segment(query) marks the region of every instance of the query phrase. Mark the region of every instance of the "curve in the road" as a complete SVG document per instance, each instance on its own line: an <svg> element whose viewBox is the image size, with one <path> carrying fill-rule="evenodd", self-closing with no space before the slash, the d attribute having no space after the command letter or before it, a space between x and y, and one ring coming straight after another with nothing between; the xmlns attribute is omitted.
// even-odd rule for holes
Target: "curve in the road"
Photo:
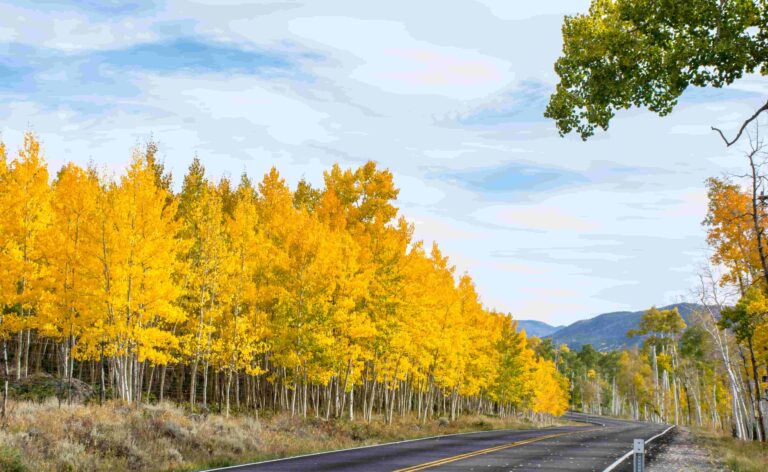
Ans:
<svg viewBox="0 0 768 472"><path fill-rule="evenodd" d="M376 472L456 471L461 470L506 471L549 470L576 471L580 470L601 471L623 456L636 438L648 439L666 429L667 425L618 420L579 414L568 414L564 418L589 424L586 426L569 426L528 430L500 430L465 433L391 443L275 460L211 470L237 472L359 471Z"/></svg>

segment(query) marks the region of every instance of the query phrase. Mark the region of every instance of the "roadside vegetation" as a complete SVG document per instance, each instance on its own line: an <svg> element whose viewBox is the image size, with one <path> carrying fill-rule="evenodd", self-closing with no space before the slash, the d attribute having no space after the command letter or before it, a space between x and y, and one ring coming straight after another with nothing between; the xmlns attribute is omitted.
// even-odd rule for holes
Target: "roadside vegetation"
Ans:
<svg viewBox="0 0 768 472"><path fill-rule="evenodd" d="M231 414L228 418L218 414L200 415L167 402L161 404L137 406L114 400L103 405L66 405L52 399L42 403L24 401L12 404L12 412L0 434L0 470L8 472L109 470L113 472L128 471L189 471L307 453L461 432L505 428L531 428L552 425L553 421L535 417L513 415L504 419L485 415L466 415L452 422L444 418L434 418L424 422L412 415L395 417L389 425L378 414L369 422L362 420L332 419L292 416L288 413L252 415Z"/></svg>
<svg viewBox="0 0 768 472"><path fill-rule="evenodd" d="M707 448L715 458L729 470L736 472L762 472L768 470L768 448L765 443L742 441L730 436L701 430L693 430L696 442Z"/></svg>

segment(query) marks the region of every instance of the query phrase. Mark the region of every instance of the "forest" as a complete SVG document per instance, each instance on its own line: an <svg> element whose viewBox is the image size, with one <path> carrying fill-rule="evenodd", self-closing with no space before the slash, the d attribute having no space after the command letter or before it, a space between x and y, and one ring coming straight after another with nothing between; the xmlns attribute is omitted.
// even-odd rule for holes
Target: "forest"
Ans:
<svg viewBox="0 0 768 472"><path fill-rule="evenodd" d="M256 185L244 174L236 184L226 177L213 182L195 157L177 194L152 141L135 148L124 175L110 176L93 165L85 169L69 163L50 176L39 140L29 132L16 156L9 158L5 146L0 147L1 262L3 390L2 414L6 414L10 384L44 372L70 383L76 379L92 386L100 402L113 399L133 404L172 401L194 411L285 411L292 415L392 421L395 414L456 419L461 413L561 415L566 409L729 432L741 439L765 440L764 388L768 355L768 262L759 147L749 154L753 171L750 189L724 177L707 181L709 206L704 225L711 250L710 264L699 276L699 311L686 323L676 310L649 309L629 336L643 336L642 348L603 353L586 344L579 352L524 334L510 315L483 307L470 275L458 273L435 243L429 250L413 238L413 227L393 204L398 194L391 174L371 161L357 169L330 168L324 175L324 187L316 188L303 180L292 191L274 168ZM70 401L71 391L58 392L62 401Z"/></svg>
<svg viewBox="0 0 768 472"><path fill-rule="evenodd" d="M761 416L754 386L765 380L760 376L757 384L753 379L765 371L765 347L758 354L746 343L742 344L732 331L722 329L731 315L744 307L748 301L740 301L737 307L725 308L723 317L713 305L693 314L691 324L686 323L675 308L667 310L649 309L642 318L640 328L629 332L629 336L644 335L643 346L621 351L599 352L588 344L578 351L571 351L563 345L556 349L547 339L536 348L542 357L553 360L572 383L571 409L597 414L694 427L699 430L717 431L744 439L761 439L763 431L760 427Z"/></svg>
<svg viewBox="0 0 768 472"><path fill-rule="evenodd" d="M675 311L649 309L639 328L628 335L647 335L640 350L598 355L590 350L569 357L570 378L574 381L572 401L591 411L608 411L640 418L698 426L725 432L739 439L765 441L768 394L768 248L765 231L767 222L765 117L768 107L763 89L748 107L748 112L722 113L723 125L712 124L707 131L724 147L740 150L745 157L732 156L734 173L706 179L708 208L703 223L709 248L692 297L703 307L687 326ZM763 0L724 1L698 0L683 2L631 0L592 0L588 11L565 17L562 25L563 51L553 66L560 80L545 109L562 136L572 133L586 140L600 130L607 131L614 118L630 109L646 109L664 117L683 105L690 91L699 88L723 89L744 79L759 82L768 72L768 4Z"/></svg>
<svg viewBox="0 0 768 472"><path fill-rule="evenodd" d="M643 315L639 328L628 332L627 336L644 336L642 348L601 354L588 344L578 353L545 342L536 347L541 357L553 360L572 383L571 407L585 411L696 427L728 433L739 439L766 441L766 400L768 385L768 246L765 238L766 212L763 196L765 156L757 127L752 133L747 157L751 170L745 177L747 184L743 185L729 177L711 178L707 181L708 211L703 223L710 248L709 263L699 272L699 286L695 291L700 307L687 325L676 309L668 310L650 309Z"/></svg>
<svg viewBox="0 0 768 472"><path fill-rule="evenodd" d="M469 274L459 274L435 243L429 249L413 238L413 227L393 204L398 194L392 174L370 162L354 170L334 166L324 173L324 186L318 189L303 181L292 191L274 167L255 185L245 173L238 181L209 179L199 159L192 160L178 194L157 155L158 147L152 140L134 149L128 166L115 177L93 165L83 169L70 162L51 175L37 136L28 132L15 156L0 145L0 291L3 386L2 415L8 410L9 384L46 372L66 382L59 401L71 401L71 385L76 381L91 385L99 402L114 399L134 405L172 400L194 411L247 412L261 410L290 412L294 416L383 418L389 424L395 415L454 418L463 413L561 415L568 406L568 379L556 369L555 360L536 352L537 341L518 331L513 317L484 307Z"/></svg>

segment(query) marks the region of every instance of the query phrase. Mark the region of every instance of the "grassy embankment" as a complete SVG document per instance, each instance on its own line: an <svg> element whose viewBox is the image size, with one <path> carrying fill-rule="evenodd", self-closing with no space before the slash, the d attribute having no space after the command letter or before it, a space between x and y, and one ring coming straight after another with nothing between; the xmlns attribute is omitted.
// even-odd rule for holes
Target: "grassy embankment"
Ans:
<svg viewBox="0 0 768 472"><path fill-rule="evenodd" d="M192 414L172 404L152 405L137 407L120 404L59 406L57 400L42 402L14 402L9 417L0 432L0 470L11 472L105 470L112 472L127 471L188 471L306 453L467 431L506 428L530 428L547 426L551 424L534 423L526 419L502 419L484 416L465 416L452 423L434 420L422 425L413 418L398 418L389 427L378 420L367 424L363 421L304 419L283 414L267 417L210 415L206 417Z"/></svg>
<svg viewBox="0 0 768 472"><path fill-rule="evenodd" d="M768 444L752 441L741 441L728 436L720 435L712 432L704 431L694 431L695 439L698 443L707 448L715 458L729 470L736 472L763 472L768 470Z"/></svg>

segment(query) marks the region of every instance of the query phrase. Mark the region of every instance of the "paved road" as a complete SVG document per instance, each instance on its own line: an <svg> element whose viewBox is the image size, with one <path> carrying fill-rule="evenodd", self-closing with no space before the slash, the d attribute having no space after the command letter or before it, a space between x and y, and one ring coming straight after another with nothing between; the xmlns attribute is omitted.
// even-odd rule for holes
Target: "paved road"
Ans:
<svg viewBox="0 0 768 472"><path fill-rule="evenodd" d="M219 469L234 472L363 471L367 472L466 471L602 471L632 448L632 439L639 438L648 439L664 431L668 426L647 423L626 421L568 413L565 418L592 423L582 426L557 427L535 430L500 430L452 435L338 451ZM630 470L631 464L627 461L615 471Z"/></svg>

